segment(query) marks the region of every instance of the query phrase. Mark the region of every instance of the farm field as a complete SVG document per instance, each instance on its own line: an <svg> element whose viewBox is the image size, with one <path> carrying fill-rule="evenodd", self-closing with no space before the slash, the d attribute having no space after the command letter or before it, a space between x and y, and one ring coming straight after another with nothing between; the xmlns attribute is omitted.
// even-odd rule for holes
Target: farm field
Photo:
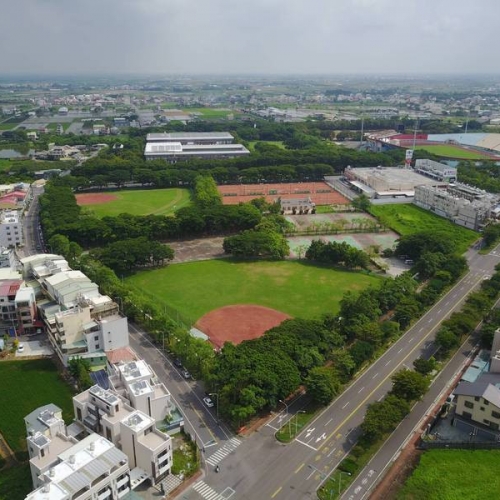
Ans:
<svg viewBox="0 0 500 500"><path fill-rule="evenodd" d="M97 193L81 194L76 195L77 203L91 209L97 217L116 216L122 213L127 213L133 215L170 215L180 208L190 204L190 192L186 189L173 188L171 189L133 190L111 191L105 191ZM109 201L99 201L99 195L105 195ZM95 196L95 201L92 203L92 199L88 200L89 195Z"/></svg>
<svg viewBox="0 0 500 500"><path fill-rule="evenodd" d="M127 278L127 282L153 296L150 291L154 290L155 300L173 307L194 323L199 318L210 311L224 306L238 304L254 304L269 307L296 317L309 318L316 318L325 313L338 311L338 304L346 290L356 291L365 289L368 285L377 285L380 279L363 273L343 271L325 267L321 267L302 262L291 262L287 261L275 262L266 261L242 262L230 259L213 260L174 264L161 269L141 271Z"/></svg>
<svg viewBox="0 0 500 500"><path fill-rule="evenodd" d="M461 254L465 252L472 243L479 237L478 233L466 228L457 225L446 219L411 204L392 204L388 205L371 205L370 212L377 217L389 227L400 234L405 235L411 234L422 231L428 231L445 233L450 240L453 241L457 249L457 253Z"/></svg>
<svg viewBox="0 0 500 500"><path fill-rule="evenodd" d="M466 149L458 146L450 145L417 145L414 149L421 150L425 150L429 152L438 156L465 159L491 159L491 156L484 154L479 153L481 152Z"/></svg>
<svg viewBox="0 0 500 500"><path fill-rule="evenodd" d="M64 418L70 420L73 414L72 403L72 392L69 386L62 381L55 365L49 358L23 361L6 361L0 362L0 380L2 380L2 403L0 407L0 431L14 452L26 450L26 431L24 421L24 417L38 407L52 402L62 409Z"/></svg>
<svg viewBox="0 0 500 500"><path fill-rule="evenodd" d="M438 500L483 499L496 498L495 492L500 491L500 476L498 472L500 465L500 450L432 450L424 453L418 466L397 496L398 500Z"/></svg>

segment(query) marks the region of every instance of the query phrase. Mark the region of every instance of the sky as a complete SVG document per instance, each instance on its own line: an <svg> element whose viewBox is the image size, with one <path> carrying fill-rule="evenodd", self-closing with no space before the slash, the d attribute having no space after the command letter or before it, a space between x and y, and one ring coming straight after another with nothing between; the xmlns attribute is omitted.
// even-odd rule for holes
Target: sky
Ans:
<svg viewBox="0 0 500 500"><path fill-rule="evenodd" d="M500 5L498 0L100 0L0 0L2 24L0 31L0 74L140 74L158 75L181 74L389 74L500 74L500 58L496 54Z"/></svg>

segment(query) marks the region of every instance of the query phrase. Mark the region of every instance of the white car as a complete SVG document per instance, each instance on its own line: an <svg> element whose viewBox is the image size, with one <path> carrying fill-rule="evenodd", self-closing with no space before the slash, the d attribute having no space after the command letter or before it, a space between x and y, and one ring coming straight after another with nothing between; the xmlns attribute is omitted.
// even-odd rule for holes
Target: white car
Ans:
<svg viewBox="0 0 500 500"><path fill-rule="evenodd" d="M24 352L24 344L20 343L18 346L17 351L21 353Z"/></svg>
<svg viewBox="0 0 500 500"><path fill-rule="evenodd" d="M203 401L207 407L211 408L215 405L210 397L206 397L202 399L204 400Z"/></svg>

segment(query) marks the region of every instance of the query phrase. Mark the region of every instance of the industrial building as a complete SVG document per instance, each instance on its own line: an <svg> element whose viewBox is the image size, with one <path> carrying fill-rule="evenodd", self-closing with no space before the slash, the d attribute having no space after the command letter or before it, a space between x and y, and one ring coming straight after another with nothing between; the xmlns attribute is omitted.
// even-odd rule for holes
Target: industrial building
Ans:
<svg viewBox="0 0 500 500"><path fill-rule="evenodd" d="M199 133L192 132L188 133L151 133L147 135L147 141L144 153L146 160L162 159L172 163L193 158L216 159L231 158L250 154L249 150L240 144L233 144L234 138L230 133L224 132L201 132Z"/></svg>
<svg viewBox="0 0 500 500"><path fill-rule="evenodd" d="M386 198L393 197L410 198L414 196L415 192L415 187L420 185L433 186L438 186L445 185L445 182L427 177L415 172L411 169L392 167L383 167L379 166L375 168L357 168L347 167L344 171L344 177L354 191L364 194L370 198Z"/></svg>
<svg viewBox="0 0 500 500"><path fill-rule="evenodd" d="M416 159L414 170L419 173L425 176L430 177L439 181L455 182L457 178L457 169L442 163L427 159Z"/></svg>
<svg viewBox="0 0 500 500"><path fill-rule="evenodd" d="M475 230L479 230L492 215L495 210L500 204L500 196L488 193L483 190L459 183L447 185L443 188L428 186L416 186L415 193L414 203L418 206L450 220L459 225Z"/></svg>

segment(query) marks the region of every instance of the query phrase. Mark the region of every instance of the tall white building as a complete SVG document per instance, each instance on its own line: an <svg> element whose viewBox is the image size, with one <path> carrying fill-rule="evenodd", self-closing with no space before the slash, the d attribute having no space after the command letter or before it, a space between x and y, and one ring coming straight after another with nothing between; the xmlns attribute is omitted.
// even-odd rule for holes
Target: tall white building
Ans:
<svg viewBox="0 0 500 500"><path fill-rule="evenodd" d="M172 440L169 435L158 430L156 426L156 419L149 414L134 408L129 401L114 391L104 389L96 385L72 398L76 421L82 425L87 432L96 432L104 436L128 455L131 469L136 468L144 474L144 479L149 479L153 485L158 483L170 473L173 457ZM154 405L154 394L150 394L145 400L147 412L154 413L152 409Z"/></svg>
<svg viewBox="0 0 500 500"><path fill-rule="evenodd" d="M110 297L101 294L97 285L81 272L72 270L65 259L61 256L49 254L39 254L21 260L24 278L35 280L38 285L37 306L49 339L56 353L66 367L73 357L81 357L87 359L93 366L106 366L107 361L106 353L128 346L128 322L126 317L120 314L118 306Z"/></svg>
<svg viewBox="0 0 500 500"><path fill-rule="evenodd" d="M112 443L98 434L92 434L73 444L63 451L51 453L50 443L47 447L47 462L51 464L38 476L36 489L27 496L26 500L113 500L125 497L131 491L131 476L127 455L121 451Z"/></svg>
<svg viewBox="0 0 500 500"><path fill-rule="evenodd" d="M24 244L22 224L18 211L14 210L5 210L0 215L0 247L12 247Z"/></svg>

